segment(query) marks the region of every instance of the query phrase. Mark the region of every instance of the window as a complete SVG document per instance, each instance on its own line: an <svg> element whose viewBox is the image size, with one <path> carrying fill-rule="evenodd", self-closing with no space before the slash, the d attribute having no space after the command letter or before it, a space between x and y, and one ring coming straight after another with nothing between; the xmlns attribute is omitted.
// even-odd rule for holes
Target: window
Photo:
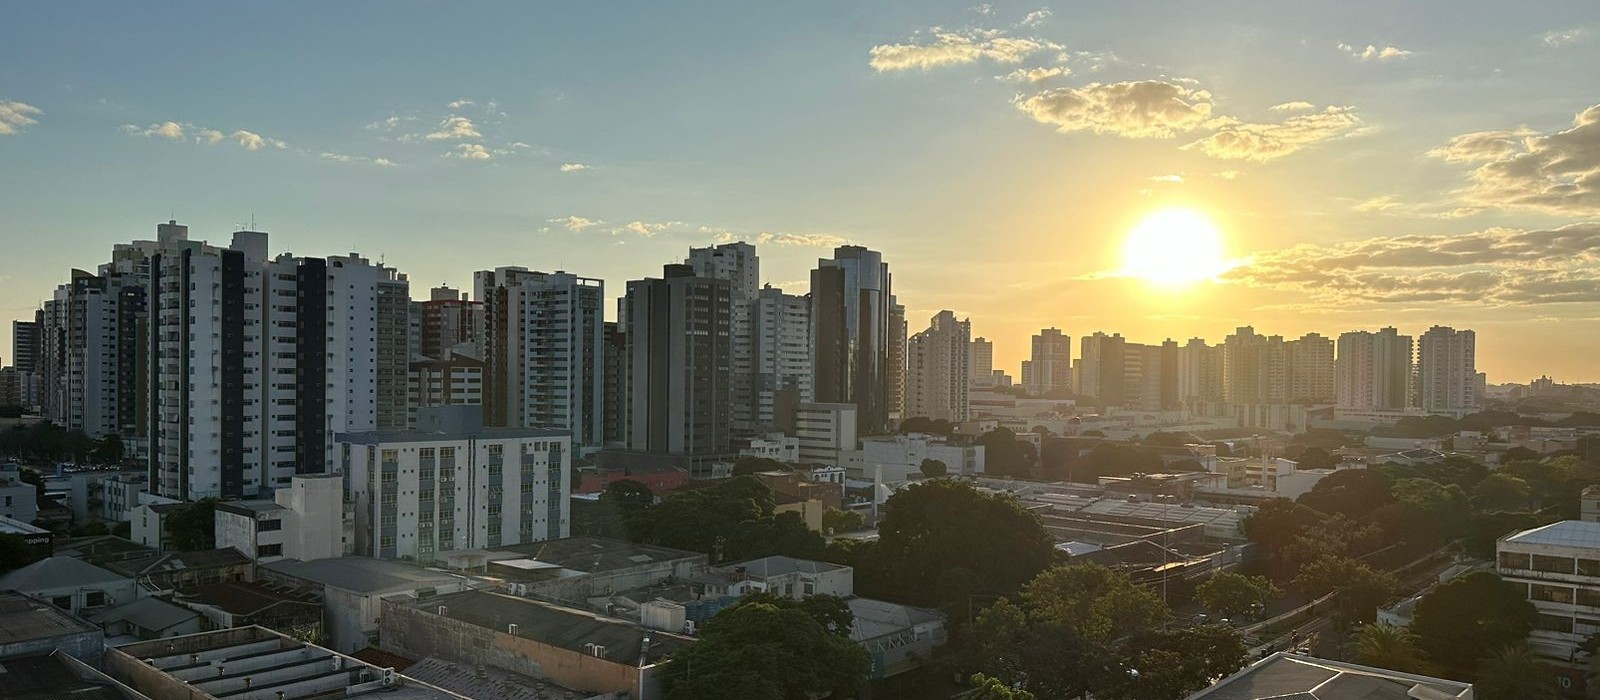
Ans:
<svg viewBox="0 0 1600 700"><path fill-rule="evenodd" d="M281 519L273 519L269 520L263 520L258 523L258 532L278 531L282 529L282 523Z"/></svg>
<svg viewBox="0 0 1600 700"><path fill-rule="evenodd" d="M1540 613L1537 617L1534 627L1537 629L1570 634L1573 630L1573 619L1566 617Z"/></svg>
<svg viewBox="0 0 1600 700"><path fill-rule="evenodd" d="M281 556L283 551L283 544L268 544L262 545L258 548L258 556L262 557Z"/></svg>
<svg viewBox="0 0 1600 700"><path fill-rule="evenodd" d="M1600 560L1590 559L1580 559L1577 560L1577 568L1580 575L1595 577L1600 577Z"/></svg>
<svg viewBox="0 0 1600 700"><path fill-rule="evenodd" d="M1568 587L1533 584L1530 591L1530 598L1536 600L1559 603L1572 604L1574 599L1573 589Z"/></svg>
<svg viewBox="0 0 1600 700"><path fill-rule="evenodd" d="M1499 563L1499 567L1503 569L1517 569L1526 570L1530 569L1530 555L1526 553L1510 552L1500 552L1498 556Z"/></svg>
<svg viewBox="0 0 1600 700"><path fill-rule="evenodd" d="M1575 560L1570 557L1556 557L1536 554L1531 556L1532 570L1541 572L1571 574L1575 573Z"/></svg>

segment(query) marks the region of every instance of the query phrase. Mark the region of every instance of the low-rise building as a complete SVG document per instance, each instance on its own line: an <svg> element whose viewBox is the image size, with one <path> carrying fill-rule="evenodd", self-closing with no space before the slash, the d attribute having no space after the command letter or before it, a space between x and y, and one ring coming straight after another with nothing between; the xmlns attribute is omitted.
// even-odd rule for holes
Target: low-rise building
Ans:
<svg viewBox="0 0 1600 700"><path fill-rule="evenodd" d="M176 502L147 502L136 505L130 513L130 539L134 542L151 548L159 552L166 551L172 546L172 537L169 518L173 514L186 508L187 504Z"/></svg>
<svg viewBox="0 0 1600 700"><path fill-rule="evenodd" d="M661 695L656 673L663 658L693 642L686 637L572 608L487 591L469 591L417 601L395 596L384 599L379 649L411 659L435 658L459 664L483 664L587 693L625 693L636 700L654 700Z"/></svg>
<svg viewBox="0 0 1600 700"><path fill-rule="evenodd" d="M263 583L239 581L220 581L182 588L174 593L173 601L195 611L205 617L215 630L256 625L287 633L292 630L314 630L320 633L322 625L322 603L320 593L300 590L289 586L273 586Z"/></svg>
<svg viewBox="0 0 1600 700"><path fill-rule="evenodd" d="M510 546L481 554L483 560L469 559L467 554L452 560L451 565L462 568L483 566L488 575L506 581L506 588L514 594L584 608L590 600L639 589L646 589L688 580L692 573L707 563L708 556L701 553L595 537L580 536L532 544Z"/></svg>
<svg viewBox="0 0 1600 700"><path fill-rule="evenodd" d="M830 403L806 402L797 404L793 417L794 425L785 427L799 440L799 462L838 465L844 452L856 450L858 446L857 417L857 405L848 403Z"/></svg>
<svg viewBox="0 0 1600 700"><path fill-rule="evenodd" d="M469 700L464 697L399 674L394 668L384 668L260 627L243 627L127 644L105 650L106 674L152 698L194 700L291 700L361 696L372 692L387 700Z"/></svg>
<svg viewBox="0 0 1600 700"><path fill-rule="evenodd" d="M842 453L840 462L850 478L872 480L880 475L885 482L899 482L921 477L921 466L924 460L934 460L944 463L949 475L979 475L985 472L984 446L958 443L938 436L910 434L866 438L861 441L860 449Z"/></svg>
<svg viewBox="0 0 1600 700"><path fill-rule="evenodd" d="M91 666L59 650L34 655L0 659L0 667L4 667L4 673L0 673L0 696L8 700L61 700L65 698L80 700L152 700L151 698L120 683Z"/></svg>
<svg viewBox="0 0 1600 700"><path fill-rule="evenodd" d="M102 627L109 634L114 637L130 636L140 640L146 640L190 634L202 631L205 621L200 614L190 609L156 598L141 598L114 607L90 613L88 618Z"/></svg>
<svg viewBox="0 0 1600 700"><path fill-rule="evenodd" d="M1502 578L1522 589L1539 612L1528 642L1535 652L1557 663L1570 665L1577 659L1579 646L1591 635L1600 632L1600 522L1568 520L1505 535L1497 543L1497 569Z"/></svg>
<svg viewBox="0 0 1600 700"><path fill-rule="evenodd" d="M324 631L330 647L342 653L350 653L376 642L382 597L405 593L422 599L469 588L470 581L463 577L403 563L352 556L311 561L286 560L257 567L257 580L320 595L324 611Z"/></svg>
<svg viewBox="0 0 1600 700"><path fill-rule="evenodd" d="M72 656L93 665L99 665L104 644L104 630L81 617L46 600L15 591L0 590L0 660L28 656L47 654L59 649Z"/></svg>
<svg viewBox="0 0 1600 700"><path fill-rule="evenodd" d="M217 503L215 511L215 539L218 547L233 547L252 559L265 563L291 558L304 561L341 556L346 553L343 483L341 475L296 475L287 486L276 491L272 500L233 501Z"/></svg>
<svg viewBox="0 0 1600 700"><path fill-rule="evenodd" d="M81 614L133 601L138 597L138 587L132 579L112 571L67 556L53 556L33 563L0 576L0 590L12 590L29 595L76 614Z"/></svg>
<svg viewBox="0 0 1600 700"><path fill-rule="evenodd" d="M713 567L705 573L696 576L692 581L703 586L707 597L730 596L739 597L756 592L764 592L797 600L812 595L826 595L844 598L853 596L853 567L783 556L771 556L763 558Z"/></svg>
<svg viewBox="0 0 1600 700"><path fill-rule="evenodd" d="M787 463L800 462L800 441L798 437L785 436L781 433L765 435L759 438L751 439L748 445L740 451L739 456L744 457L751 457L769 459Z"/></svg>
<svg viewBox="0 0 1600 700"><path fill-rule="evenodd" d="M32 523L38 516L38 493L35 485L22 481L20 465L0 465L0 517L7 517L27 523Z"/></svg>
<svg viewBox="0 0 1600 700"><path fill-rule="evenodd" d="M1474 700L1472 684L1282 652L1278 652L1259 661L1203 690L1189 696L1187 700L1276 700L1286 698L1315 698L1325 700Z"/></svg>

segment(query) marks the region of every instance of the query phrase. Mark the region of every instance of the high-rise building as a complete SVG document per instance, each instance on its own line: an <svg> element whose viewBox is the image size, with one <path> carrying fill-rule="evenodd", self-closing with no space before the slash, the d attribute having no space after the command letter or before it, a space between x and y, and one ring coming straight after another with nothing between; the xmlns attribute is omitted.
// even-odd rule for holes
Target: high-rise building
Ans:
<svg viewBox="0 0 1600 700"><path fill-rule="evenodd" d="M414 429L420 411L430 407L468 405L483 406L484 364L480 358L466 353L466 346L446 350L443 358L420 356L410 364L409 383L408 429Z"/></svg>
<svg viewBox="0 0 1600 700"><path fill-rule="evenodd" d="M439 552L501 546L566 537L570 530L570 512L565 505L570 497L571 438L565 431L522 428L484 428L480 411L467 407L425 409L419 418L419 430L343 433L337 435L350 496L355 501L354 550L357 555L388 559L406 557L430 563Z"/></svg>
<svg viewBox="0 0 1600 700"><path fill-rule="evenodd" d="M603 444L604 418L604 281L563 272L545 273L518 267L503 267L475 273L475 289L485 303L486 422L494 426L570 430L580 451L594 450Z"/></svg>
<svg viewBox="0 0 1600 700"><path fill-rule="evenodd" d="M1233 404L1279 404L1287 402L1289 391L1288 355L1281 336L1261 336L1251 326L1238 327L1234 334L1227 336L1222 346L1222 388L1224 401Z"/></svg>
<svg viewBox="0 0 1600 700"><path fill-rule="evenodd" d="M1058 328L1046 328L1031 338L1031 381L1025 380L1025 385L1029 393L1040 395L1058 389L1070 389L1072 384L1071 353L1072 337L1064 335Z"/></svg>
<svg viewBox="0 0 1600 700"><path fill-rule="evenodd" d="M1416 405L1428 412L1461 414L1479 410L1478 374L1475 365L1475 332L1471 330L1459 330L1444 326L1433 326L1418 338L1416 370Z"/></svg>
<svg viewBox="0 0 1600 700"><path fill-rule="evenodd" d="M932 317L928 328L910 337L907 347L907 366L906 417L923 417L954 422L966 421L969 416L968 390L971 378L970 361L971 342L969 321L957 320L953 312L945 310Z"/></svg>
<svg viewBox="0 0 1600 700"><path fill-rule="evenodd" d="M486 330L483 300L473 301L454 288L441 286L430 290L430 300L411 303L419 325L415 354L435 359L444 359L451 350L462 350L466 355L482 357Z"/></svg>
<svg viewBox="0 0 1600 700"><path fill-rule="evenodd" d="M1413 342L1411 336L1400 335L1394 327L1387 327L1376 332L1354 331L1341 334L1338 339L1335 366L1335 398L1337 408L1368 410L1400 409L1410 406Z"/></svg>
<svg viewBox="0 0 1600 700"><path fill-rule="evenodd" d="M1191 407L1223 400L1222 381L1222 350L1220 346L1210 346L1202 338L1192 338L1178 352L1177 369L1178 397L1181 402Z"/></svg>
<svg viewBox="0 0 1600 700"><path fill-rule="evenodd" d="M971 356L969 385L976 388L985 388L994 386L993 347L992 342L982 337L972 339L970 355Z"/></svg>
<svg viewBox="0 0 1600 700"><path fill-rule="evenodd" d="M115 435L123 442L126 457L144 457L147 428L143 423L146 408L148 359L147 352L148 312L144 282L138 275L109 271L99 275L74 269L70 283L58 287L54 301L64 313L60 349L65 355L61 365L62 400L51 408L50 418L66 428L81 430L95 440Z"/></svg>
<svg viewBox="0 0 1600 700"><path fill-rule="evenodd" d="M31 373L35 371L39 353L41 324L35 321L23 320L13 320L13 336L12 365L20 372Z"/></svg>
<svg viewBox="0 0 1600 700"><path fill-rule="evenodd" d="M731 425L736 436L749 437L758 433L761 422L761 408L756 367L757 342L755 325L759 292L759 259L754 246L744 242L734 242L703 248L691 248L685 262L701 277L723 279L730 283L731 314L730 319L731 354Z"/></svg>
<svg viewBox="0 0 1600 700"><path fill-rule="evenodd" d="M760 290L752 318L756 353L754 360L756 401L755 423L765 432L776 429L779 404L790 405L812 401L812 369L810 351L810 300L803 296L787 294L769 285Z"/></svg>
<svg viewBox="0 0 1600 700"><path fill-rule="evenodd" d="M1335 400L1335 344L1333 340L1317 333L1308 333L1297 339L1285 342L1289 381L1288 399L1289 403L1312 404L1325 404Z"/></svg>
<svg viewBox="0 0 1600 700"><path fill-rule="evenodd" d="M113 264L137 264L147 277L151 308L149 428L152 491L167 497L192 499L261 496L289 484L293 475L328 473L333 454L333 434L349 430L403 429L407 420L407 353L408 283L402 274L354 255L307 259L286 254L267 260L267 233L236 231L231 246L222 249L187 239L187 228L172 222L158 226L158 239L117 246Z"/></svg>
<svg viewBox="0 0 1600 700"><path fill-rule="evenodd" d="M905 307L898 302L895 296L891 295L889 309L887 367L885 375L887 390L887 409L890 419L897 420L906 417L906 385L908 325Z"/></svg>
<svg viewBox="0 0 1600 700"><path fill-rule="evenodd" d="M625 336L627 365L625 389L627 447L636 451L701 457L731 452L731 285L727 280L697 276L689 265L666 265L661 279L650 278L628 282L626 294L619 306L619 323Z"/></svg>
<svg viewBox="0 0 1600 700"><path fill-rule="evenodd" d="M1125 405L1127 390L1126 386L1127 342L1120 334L1107 335L1098 331L1081 339L1081 360L1078 373L1078 394L1085 398L1092 398L1102 405L1109 406ZM1037 359L1033 365L1032 375L1037 383L1041 371Z"/></svg>
<svg viewBox="0 0 1600 700"><path fill-rule="evenodd" d="M855 403L860 434L878 434L887 429L890 416L892 375L902 374L890 357L893 338L904 338L903 327L891 322L892 295L890 270L879 252L856 246L836 247L833 259L822 259L811 275L814 400L825 403Z"/></svg>
<svg viewBox="0 0 1600 700"><path fill-rule="evenodd" d="M613 321L603 323L603 383L604 387L602 445L617 447L625 446L627 441L627 416L626 387L628 360L626 338L620 323Z"/></svg>

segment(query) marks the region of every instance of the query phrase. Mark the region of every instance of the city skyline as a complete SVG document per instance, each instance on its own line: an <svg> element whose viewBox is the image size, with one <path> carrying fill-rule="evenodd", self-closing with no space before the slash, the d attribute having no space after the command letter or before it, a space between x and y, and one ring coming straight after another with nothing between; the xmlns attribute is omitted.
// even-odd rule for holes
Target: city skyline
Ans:
<svg viewBox="0 0 1600 700"><path fill-rule="evenodd" d="M13 60L0 70L0 227L12 251L0 261L0 320L28 317L70 267L93 267L109 244L148 236L149 226L172 216L215 244L252 217L273 236L273 253L325 256L356 252L411 276L414 299L437 283L467 290L471 271L513 264L607 279L607 317L627 280L648 276L692 247L745 239L762 249L764 282L801 294L814 264L843 242L879 250L895 271L895 294L916 323L948 308L995 344L994 366L1016 373L1032 334L1052 325L1077 338L1100 330L1147 343L1201 336L1214 343L1241 324L1284 337L1396 326L1412 335L1436 324L1479 331L1478 367L1498 383L1551 375L1568 382L1595 379L1584 341L1600 331L1600 285L1592 269L1600 250L1592 145L1600 135L1593 65L1600 47L1592 11L1580 2L1514 9L1488 5L1456 18L1439 2L1395 16L1384 6L1321 8L1252 7L1249 13L1166 7L1157 23L1142 4L1088 10L1033 4L918 4L767 9L736 6L561 10L486 5L444 17L421 6L249 7L225 18L172 5L144 13L24 7L0 34ZM1196 208L1217 225L1230 268L1214 280L1168 290L1122 274L1124 240L1144 216L1172 208ZM393 52L393 38L416 35L425 22L436 43ZM470 40L481 59L466 67L439 60ZM160 36L183 36L182 51L151 50ZM4 332L0 358L15 355Z"/></svg>

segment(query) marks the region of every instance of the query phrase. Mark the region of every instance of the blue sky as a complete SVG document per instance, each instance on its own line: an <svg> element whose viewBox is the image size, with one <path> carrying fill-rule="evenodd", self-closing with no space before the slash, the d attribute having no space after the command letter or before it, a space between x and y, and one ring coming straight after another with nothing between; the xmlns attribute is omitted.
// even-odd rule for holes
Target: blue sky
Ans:
<svg viewBox="0 0 1600 700"><path fill-rule="evenodd" d="M735 237L760 241L766 280L803 292L807 269L840 240L884 250L915 329L942 307L973 317L975 332L996 340L998 363L1014 372L1030 332L1053 324L1076 336L1103 329L1141 340L1222 336L1243 322L1285 336L1395 324L1417 333L1433 322L1479 328L1480 364L1496 380L1600 378L1590 347L1600 320L1600 110L1591 128L1581 115L1600 100L1600 12L1594 2L1488 3L1083 2L1073 3L264 3L234 6L200 3L44 3L8 6L0 38L0 320L25 316L72 267L93 268L115 242L146 237L173 212L197 237L220 241L253 215L279 252L380 256L412 277L415 297L439 282L467 287L472 269L512 264L605 277L612 294L695 246ZM1165 292L1117 275L1124 232L1143 215L1170 205L1200 208L1217 221L1239 266L1215 283Z"/></svg>

